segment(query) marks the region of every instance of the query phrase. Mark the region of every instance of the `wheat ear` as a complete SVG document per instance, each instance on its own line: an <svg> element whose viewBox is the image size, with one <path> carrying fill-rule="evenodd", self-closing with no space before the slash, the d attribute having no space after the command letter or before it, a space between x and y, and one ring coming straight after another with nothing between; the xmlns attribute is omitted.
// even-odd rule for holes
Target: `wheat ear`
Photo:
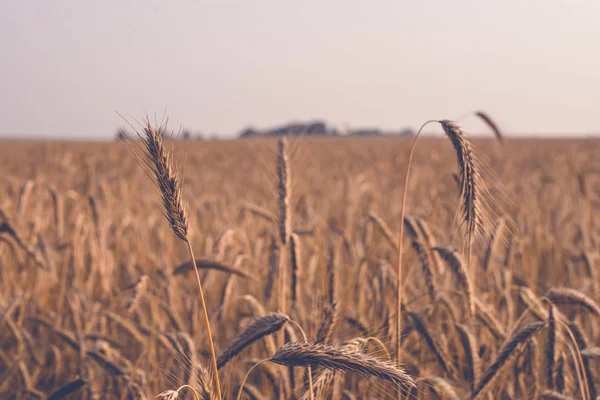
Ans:
<svg viewBox="0 0 600 400"><path fill-rule="evenodd" d="M578 305L584 308L593 314L600 318L600 306L594 300L583 293L574 289L563 287L559 288L552 288L544 295L551 300L555 304L560 305L565 304L574 305Z"/></svg>
<svg viewBox="0 0 600 400"><path fill-rule="evenodd" d="M337 348L327 345L311 343L290 342L278 349L271 359L272 362L286 366L305 366L320 367L337 371L351 372L366 377L377 377L394 383L406 388L414 386L414 380L402 370L389 363L363 353L358 351L353 351L346 348Z"/></svg>
<svg viewBox="0 0 600 400"><path fill-rule="evenodd" d="M280 330L289 319L289 317L282 313L270 313L254 321L235 338L230 343L218 358L217 364L220 369L234 357L247 347L258 340L266 336L274 333Z"/></svg>

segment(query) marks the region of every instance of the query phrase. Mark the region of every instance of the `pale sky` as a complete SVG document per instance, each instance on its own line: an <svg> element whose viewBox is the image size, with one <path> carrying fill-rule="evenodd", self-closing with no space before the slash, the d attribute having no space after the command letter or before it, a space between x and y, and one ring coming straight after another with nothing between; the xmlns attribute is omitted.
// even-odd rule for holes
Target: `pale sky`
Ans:
<svg viewBox="0 0 600 400"><path fill-rule="evenodd" d="M428 119L454 119L477 108L487 111L506 132L531 134L600 133L600 0L495 0L295 1L105 0L97 2L74 0L0 0L0 136L33 137L111 138L123 123L115 111L138 118L146 111L162 114L166 106L172 127L182 126L196 132L232 135L249 125L265 129L288 121L321 118L340 127L378 127L395 131L407 126L417 127ZM462 125L472 130L485 130L479 121L467 118Z"/></svg>

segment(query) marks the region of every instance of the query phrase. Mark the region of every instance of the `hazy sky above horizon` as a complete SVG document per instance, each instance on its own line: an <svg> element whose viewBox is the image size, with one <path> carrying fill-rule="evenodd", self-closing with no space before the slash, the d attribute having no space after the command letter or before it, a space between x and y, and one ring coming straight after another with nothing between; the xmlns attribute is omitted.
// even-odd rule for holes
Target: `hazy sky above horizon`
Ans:
<svg viewBox="0 0 600 400"><path fill-rule="evenodd" d="M111 138L124 123L115 111L134 118L167 110L173 129L181 125L195 133L233 135L247 126L266 128L293 120L323 119L339 127L378 127L391 130L414 127L429 119L455 119L479 108L491 114L506 132L533 134L600 133L600 75L600 0L508 0L491 2L474 0L370 1L237 1L147 0L87 2L71 0L37 1L0 1L0 136L30 137ZM467 130L484 131L480 122L470 117L461 122Z"/></svg>

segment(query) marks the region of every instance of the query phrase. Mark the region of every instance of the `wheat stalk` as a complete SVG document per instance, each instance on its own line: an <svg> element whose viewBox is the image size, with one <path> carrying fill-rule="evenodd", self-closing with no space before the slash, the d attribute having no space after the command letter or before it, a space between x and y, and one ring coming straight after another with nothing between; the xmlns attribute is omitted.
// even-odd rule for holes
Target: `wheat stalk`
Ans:
<svg viewBox="0 0 600 400"><path fill-rule="evenodd" d="M463 218L467 227L468 245L468 253L467 264L471 266L471 247L474 236L482 231L486 215L485 205L483 201L483 184L480 174L480 170L470 143L460 128L450 120L431 120L424 123L419 129L412 142L409 155L407 170L405 178L401 209L400 220L404 221L406 209L406 203L411 166L417 141L424 127L431 122L436 122L440 123L445 133L450 140L456 152L459 169L458 177L460 194L462 202ZM397 360L399 366L401 359L400 337L401 333L402 287L402 267L403 247L404 223L401 223L398 242L397 285L396 324Z"/></svg>
<svg viewBox="0 0 600 400"><path fill-rule="evenodd" d="M177 171L173 168L172 156L166 148L164 141L164 133L166 129L166 122L162 125L155 129L151 124L147 117L142 134L138 134L144 146L144 151L148 162L139 161L142 166L146 166L147 172L153 174L161 196L164 209L164 215L176 236L186 243L196 276L199 293L210 350L217 398L222 399L213 339L204 294L189 235L190 231L189 221L183 200L182 188Z"/></svg>

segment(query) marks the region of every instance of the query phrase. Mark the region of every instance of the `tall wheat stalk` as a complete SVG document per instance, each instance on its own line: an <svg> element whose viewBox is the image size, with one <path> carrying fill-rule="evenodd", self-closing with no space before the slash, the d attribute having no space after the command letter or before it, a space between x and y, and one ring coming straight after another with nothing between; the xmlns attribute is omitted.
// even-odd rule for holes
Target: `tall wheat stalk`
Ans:
<svg viewBox="0 0 600 400"><path fill-rule="evenodd" d="M190 231L188 215L183 201L182 188L178 173L172 162L172 154L166 149L164 141L164 134L166 127L166 121L155 129L146 116L143 134L137 133L144 145L143 150L149 161L137 160L149 175L154 175L161 196L164 209L164 215L176 236L186 243L195 273L210 350L212 367L217 398L222 400L217 363L208 313L203 290L190 239Z"/></svg>

